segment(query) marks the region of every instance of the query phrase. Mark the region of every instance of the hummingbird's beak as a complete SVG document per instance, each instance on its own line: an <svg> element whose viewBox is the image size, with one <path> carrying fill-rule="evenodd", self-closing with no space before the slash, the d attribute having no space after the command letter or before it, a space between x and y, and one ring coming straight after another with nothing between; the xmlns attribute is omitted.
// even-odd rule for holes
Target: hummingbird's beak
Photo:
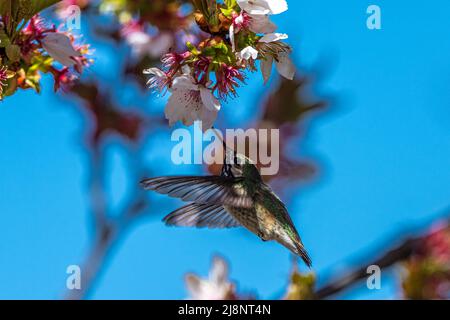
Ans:
<svg viewBox="0 0 450 320"><path fill-rule="evenodd" d="M214 132L216 136L222 143L225 150L227 149L227 146L224 139L223 138L221 134L216 128L212 127L211 128Z"/></svg>
<svg viewBox="0 0 450 320"><path fill-rule="evenodd" d="M224 140L222 135L216 128L212 127L211 128L214 132L217 138L222 142L225 156L224 163L225 164L227 164L227 161L229 152L233 152L232 153L233 156L230 158L233 159L236 153L235 152L235 151L230 148L227 147L225 140Z"/></svg>

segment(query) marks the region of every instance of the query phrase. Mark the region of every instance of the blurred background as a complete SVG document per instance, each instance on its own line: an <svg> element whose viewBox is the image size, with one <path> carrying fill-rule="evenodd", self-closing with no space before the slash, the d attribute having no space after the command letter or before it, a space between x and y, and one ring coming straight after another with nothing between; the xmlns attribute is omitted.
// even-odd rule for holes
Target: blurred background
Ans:
<svg viewBox="0 0 450 320"><path fill-rule="evenodd" d="M273 18L281 32L288 33L299 75L293 83L275 78L265 86L260 73L250 74L237 99L229 99L219 114L217 128L280 127L283 136L282 169L279 176L269 182L284 200L312 258L316 289L326 298L351 299L394 299L406 297L435 297L423 294L428 274L418 267L420 259L438 246L446 258L450 254L447 222L450 215L450 75L448 14L450 2L437 0L432 7L422 1L347 1L345 5L330 0L308 1L290 0L288 12ZM79 298L102 299L183 299L193 294L186 288L185 275L191 271L206 279L214 256L223 256L229 267L229 277L238 296L262 299L281 299L295 282L293 260L288 250L275 243L261 241L244 229L206 230L166 227L160 219L181 205L180 201L139 190L138 182L144 177L178 174L208 174L208 168L201 166L177 166L171 163L171 132L162 115L167 97L156 97L147 90L140 70L158 64L157 55L133 53L133 44L122 40L119 13L100 14L98 1L70 1L82 7L80 34L85 42L91 44L93 62L79 83L65 93L54 94L51 78L44 78L42 94L24 91L0 102L0 299L41 299ZM384 263L380 289L369 290L360 271L379 259ZM68 265L80 265L83 277L82 289L71 293L66 287ZM367 7L372 4L381 7L382 30L370 30L366 27ZM158 25L162 16L152 16L150 8L147 16L153 38L171 28ZM448 299L449 272L431 280ZM417 245L443 229L448 235L425 249ZM50 9L44 15L58 24L62 21ZM397 246L404 250L394 258L389 251ZM332 290L341 281L348 281L350 285ZM310 271L300 264L299 271L303 275ZM189 5L181 4L180 11L189 11ZM420 281L419 289L410 289Z"/></svg>

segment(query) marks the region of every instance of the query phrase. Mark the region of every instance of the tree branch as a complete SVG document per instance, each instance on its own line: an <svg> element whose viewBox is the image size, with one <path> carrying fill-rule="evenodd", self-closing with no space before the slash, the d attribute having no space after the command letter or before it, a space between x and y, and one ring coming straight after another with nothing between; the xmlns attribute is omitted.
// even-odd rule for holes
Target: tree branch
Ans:
<svg viewBox="0 0 450 320"><path fill-rule="evenodd" d="M371 260L367 263L342 276L338 277L317 290L315 295L316 299L325 299L337 294L350 288L363 280L367 279L367 266L372 265L376 265L380 267L380 269L387 269L397 263L405 260L413 254L422 242L424 236L422 235L408 237L405 239L398 245L388 250L378 258ZM448 222L450 219L446 213Z"/></svg>

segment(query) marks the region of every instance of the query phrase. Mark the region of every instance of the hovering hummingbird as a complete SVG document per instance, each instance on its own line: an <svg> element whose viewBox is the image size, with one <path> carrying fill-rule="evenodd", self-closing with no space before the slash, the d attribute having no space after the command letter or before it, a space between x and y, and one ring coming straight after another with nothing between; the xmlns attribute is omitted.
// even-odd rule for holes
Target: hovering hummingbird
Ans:
<svg viewBox="0 0 450 320"><path fill-rule="evenodd" d="M225 157L224 165L220 176L171 176L146 179L140 182L144 189L151 190L177 198L191 203L172 212L163 219L166 225L192 227L227 228L243 226L264 241L274 240L281 244L297 255L301 257L307 266L311 268L311 260L305 249L298 233L288 213L286 206L263 180L257 168L248 157L233 152L234 158L231 164L226 161L229 156Z"/></svg>

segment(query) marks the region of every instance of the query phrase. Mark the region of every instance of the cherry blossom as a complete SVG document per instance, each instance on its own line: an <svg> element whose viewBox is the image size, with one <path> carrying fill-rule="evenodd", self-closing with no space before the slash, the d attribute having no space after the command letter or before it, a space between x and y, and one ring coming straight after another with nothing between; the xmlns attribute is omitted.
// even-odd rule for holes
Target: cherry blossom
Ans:
<svg viewBox="0 0 450 320"><path fill-rule="evenodd" d="M214 96L210 89L201 84L197 84L192 76L188 74L184 74L174 78L171 88L172 94L170 97L165 109L165 115L171 126L178 121L181 121L184 125L189 126L193 124L196 120L202 121L202 127L205 131L212 127L217 117L218 112L221 107L220 103Z"/></svg>
<svg viewBox="0 0 450 320"><path fill-rule="evenodd" d="M186 284L189 294L189 299L198 300L227 300L235 298L235 286L228 279L228 267L225 261L219 257L215 257L213 260L213 264L208 279L203 279L194 274L186 274Z"/></svg>
<svg viewBox="0 0 450 320"><path fill-rule="evenodd" d="M124 25L120 33L124 40L131 46L132 53L135 57L140 58L147 56L154 57L159 57L164 54L167 53L174 43L174 37L172 33L163 31L152 35L146 32L144 25L141 22L133 20Z"/></svg>
<svg viewBox="0 0 450 320"><path fill-rule="evenodd" d="M236 97L238 87L245 83L247 72L253 72L258 70L256 61L261 61L260 66L265 82L268 82L274 61L278 71L284 78L294 79L295 68L289 57L292 50L290 46L282 42L288 35L280 33L275 33L277 26L269 20L270 15L278 14L287 10L287 3L283 0L274 1L270 0L234 1L226 2L213 0L206 2L200 0L193 1L195 12L195 21L204 34L195 42L186 41L185 45L178 53L171 50L163 56L161 69L150 68L144 72L150 76L147 84L152 90L163 94L166 89L172 92L165 110L166 117L171 125L179 120L186 125L190 125L197 120L201 120L205 122L202 128L207 129L212 126L220 109L220 101L226 101L228 97ZM151 39L147 39L144 43L149 43ZM189 72L182 71L188 67Z"/></svg>
<svg viewBox="0 0 450 320"><path fill-rule="evenodd" d="M271 75L273 62L275 61L276 67L278 72L286 79L293 80L295 75L295 66L289 56L291 50L289 46L282 44L280 41L288 38L287 34L275 33L271 33L273 34L268 34L262 37L259 41L264 47L259 48L263 51L267 51L268 53L261 62L261 69L265 82L267 82Z"/></svg>
<svg viewBox="0 0 450 320"><path fill-rule="evenodd" d="M161 70L158 68L150 68L143 71L144 74L149 75L149 80L147 81L147 85L151 90L161 94L164 95L170 83L170 79L165 72Z"/></svg>
<svg viewBox="0 0 450 320"><path fill-rule="evenodd" d="M259 52L254 48L252 46L248 46L242 50L237 54L239 59L244 60L249 60L250 58L254 60L256 60L258 56Z"/></svg>

